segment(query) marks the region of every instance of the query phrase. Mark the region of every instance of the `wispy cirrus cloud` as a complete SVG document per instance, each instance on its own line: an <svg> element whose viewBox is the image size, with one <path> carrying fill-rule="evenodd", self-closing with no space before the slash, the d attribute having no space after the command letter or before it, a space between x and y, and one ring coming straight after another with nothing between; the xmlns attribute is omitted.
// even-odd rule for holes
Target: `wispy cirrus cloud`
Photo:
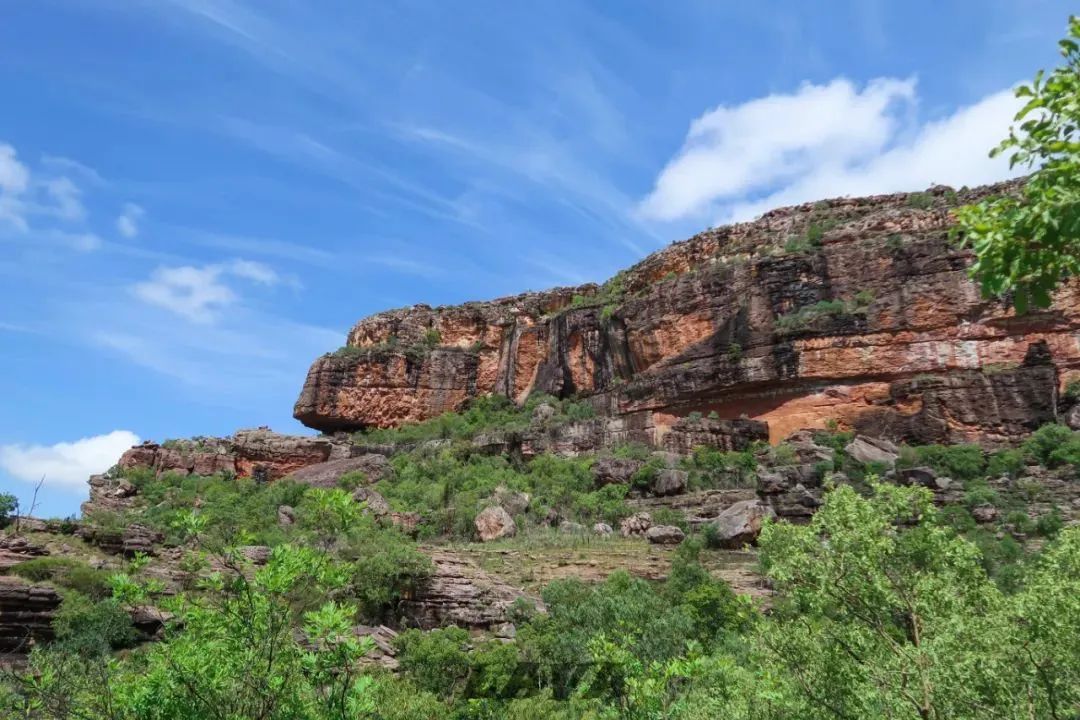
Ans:
<svg viewBox="0 0 1080 720"><path fill-rule="evenodd" d="M132 239L138 236L140 229L140 223L145 212L143 208L137 204L128 202L123 207L121 214L117 217L116 224L117 230L123 238Z"/></svg>

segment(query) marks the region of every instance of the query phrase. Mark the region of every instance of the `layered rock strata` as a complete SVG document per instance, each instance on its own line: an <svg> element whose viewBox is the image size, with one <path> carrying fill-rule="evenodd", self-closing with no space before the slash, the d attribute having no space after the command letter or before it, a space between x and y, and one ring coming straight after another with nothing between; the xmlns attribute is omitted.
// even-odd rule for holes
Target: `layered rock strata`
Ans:
<svg viewBox="0 0 1080 720"><path fill-rule="evenodd" d="M1015 183L957 192L939 186L927 192L830 200L774 210L755 221L710 230L652 255L603 286L587 285L452 307L416 306L366 317L352 329L342 350L315 360L294 409L297 419L323 431L394 426L454 410L479 394L501 394L520 402L533 392L590 397L600 413L641 428L658 447L680 418L696 411L726 419L745 417L766 421L774 441L802 427L819 427L829 421L902 440L1004 442L1054 417L1058 384L1080 364L1080 285L1064 286L1050 309L1017 318L1006 302L986 301L966 275L972 257L950 240L951 207L1015 189Z"/></svg>

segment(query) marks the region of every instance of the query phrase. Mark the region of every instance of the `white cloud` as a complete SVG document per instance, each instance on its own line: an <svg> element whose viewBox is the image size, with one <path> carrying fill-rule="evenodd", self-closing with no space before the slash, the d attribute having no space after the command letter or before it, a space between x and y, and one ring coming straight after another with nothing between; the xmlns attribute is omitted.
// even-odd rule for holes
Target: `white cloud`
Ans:
<svg viewBox="0 0 1080 720"><path fill-rule="evenodd" d="M29 170L17 159L15 150L12 146L5 144L0 144L0 191L16 194L24 191L29 183Z"/></svg>
<svg viewBox="0 0 1080 720"><path fill-rule="evenodd" d="M72 249L81 252L91 252L100 248L102 244L101 238L95 234L90 232L76 233L54 232L52 235Z"/></svg>
<svg viewBox="0 0 1080 720"><path fill-rule="evenodd" d="M44 192L52 202L52 206L48 211L65 220L75 221L84 219L86 212L81 198L83 193L67 176L62 176L44 181Z"/></svg>
<svg viewBox="0 0 1080 720"><path fill-rule="evenodd" d="M149 304L156 305L196 322L210 322L216 311L235 302L237 297L233 291L220 281L221 268L216 266L197 267L182 266L157 268L152 274L150 279L135 285L133 291L138 298Z"/></svg>
<svg viewBox="0 0 1080 720"><path fill-rule="evenodd" d="M264 285L275 285L279 280L279 276L272 268L260 262L237 259L232 261L225 266L226 271L238 277L246 279Z"/></svg>
<svg viewBox="0 0 1080 720"><path fill-rule="evenodd" d="M135 238L139 232L139 222L144 214L143 208L133 203L126 203L121 214L116 221L117 231L124 237L130 239Z"/></svg>
<svg viewBox="0 0 1080 720"><path fill-rule="evenodd" d="M25 210L21 196L28 187L30 175L28 168L17 159L15 149L9 145L0 143L0 223L7 223L22 231L27 230L27 224L24 216Z"/></svg>
<svg viewBox="0 0 1080 720"><path fill-rule="evenodd" d="M151 275L150 279L136 284L132 289L136 297L149 304L159 306L197 323L208 323L214 320L218 311L237 302L240 296L224 282L227 275L268 286L276 284L279 280L277 273L271 268L259 262L237 259L226 263L199 267L187 266L157 268Z"/></svg>
<svg viewBox="0 0 1080 720"><path fill-rule="evenodd" d="M123 452L141 441L138 436L128 430L116 430L106 434L85 438L72 442L62 442L51 445L26 445L16 444L0 445L0 468L16 478L29 482L37 482L44 476L46 486L57 485L82 488L90 475L103 472L115 464Z"/></svg>
<svg viewBox="0 0 1080 720"><path fill-rule="evenodd" d="M805 84L793 94L769 96L731 107L717 107L692 123L683 147L658 176L653 192L638 205L642 215L659 220L671 220L712 214L722 221L749 219L773 207L832 197L922 189L935 182L958 186L988 183L1013 175L1003 160L990 160L988 152L1005 134L1018 105L1010 89L999 91L940 120L920 124L914 121L917 99L915 81L884 78L873 81L861 90L843 78L824 85Z"/></svg>

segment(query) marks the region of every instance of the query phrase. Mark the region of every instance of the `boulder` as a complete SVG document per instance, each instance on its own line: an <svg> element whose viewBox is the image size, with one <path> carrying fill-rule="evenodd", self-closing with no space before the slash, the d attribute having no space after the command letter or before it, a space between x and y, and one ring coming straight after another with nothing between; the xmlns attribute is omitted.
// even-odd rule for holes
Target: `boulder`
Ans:
<svg viewBox="0 0 1080 720"><path fill-rule="evenodd" d="M992 522L997 519L999 512L997 508L992 505L984 504L976 507L971 510L971 515L977 523L984 524Z"/></svg>
<svg viewBox="0 0 1080 720"><path fill-rule="evenodd" d="M292 507L287 505L283 505L278 508L277 517L278 525L287 526L294 524L296 520L296 510Z"/></svg>
<svg viewBox="0 0 1080 720"><path fill-rule="evenodd" d="M532 416L533 423L542 424L554 417L556 414L556 410L550 403L540 403L534 410Z"/></svg>
<svg viewBox="0 0 1080 720"><path fill-rule="evenodd" d="M686 491L688 480L688 473L682 470L667 468L658 471L656 476L650 485L650 489L653 494L659 496L668 496L681 494Z"/></svg>
<svg viewBox="0 0 1080 720"><path fill-rule="evenodd" d="M418 531L422 518L418 512L391 512L389 517L393 526L396 527L404 533L411 536L415 536Z"/></svg>
<svg viewBox="0 0 1080 720"><path fill-rule="evenodd" d="M361 486L355 489L352 496L355 501L365 504L365 511L377 518L381 518L391 513L391 508L389 504L381 494L374 490L368 487Z"/></svg>
<svg viewBox="0 0 1080 720"><path fill-rule="evenodd" d="M644 461L632 459L609 457L600 457L593 463L592 470L596 485L600 487L612 484L629 484L632 476L644 465Z"/></svg>
<svg viewBox="0 0 1080 720"><path fill-rule="evenodd" d="M578 535L586 533L586 528L581 524L569 521L562 521L559 525L558 529L560 533L567 534L576 534Z"/></svg>
<svg viewBox="0 0 1080 720"><path fill-rule="evenodd" d="M684 532L679 528L675 526L663 525L649 527L645 534L646 539L651 543L655 544L672 545L681 543L685 537Z"/></svg>
<svg viewBox="0 0 1080 720"><path fill-rule="evenodd" d="M859 463L880 463L892 467L899 456L899 450L895 444L885 439L873 438L859 435L855 437L852 441L845 446L845 452Z"/></svg>
<svg viewBox="0 0 1080 720"><path fill-rule="evenodd" d="M528 509L531 497L528 493L510 490L500 485L494 492L492 498L496 504L505 509L509 514L514 515L522 514Z"/></svg>
<svg viewBox="0 0 1080 720"><path fill-rule="evenodd" d="M1080 403L1078 403L1066 412L1065 417L1065 422L1072 430L1080 430Z"/></svg>
<svg viewBox="0 0 1080 720"><path fill-rule="evenodd" d="M605 537L609 536L613 534L613 528L609 524L600 522L593 525L592 530L595 535Z"/></svg>
<svg viewBox="0 0 1080 720"><path fill-rule="evenodd" d="M139 605L130 608L128 612L134 627L144 639L159 639L163 636L166 625L174 618L174 614L149 605Z"/></svg>
<svg viewBox="0 0 1080 720"><path fill-rule="evenodd" d="M499 506L490 506L478 514L474 521L478 536L482 542L488 542L506 537L513 537L516 533L516 526L513 519L505 509Z"/></svg>
<svg viewBox="0 0 1080 720"><path fill-rule="evenodd" d="M543 610L543 603L483 570L474 561L452 552L440 550L432 552L431 556L434 566L434 573L403 600L400 609L405 625L427 629L452 625L473 629L492 629L509 621L508 612L518 598L524 598Z"/></svg>
<svg viewBox="0 0 1080 720"><path fill-rule="evenodd" d="M761 531L765 519L776 516L774 510L757 499L738 501L720 513L709 525L710 541L723 548L736 549L755 542Z"/></svg>
<svg viewBox="0 0 1080 720"><path fill-rule="evenodd" d="M904 485L925 487L935 491L943 491L949 489L952 483L951 478L939 477L932 468L922 466L911 468L906 468L896 471L896 478L899 483Z"/></svg>
<svg viewBox="0 0 1080 720"><path fill-rule="evenodd" d="M328 488L336 488L341 477L350 473L360 473L364 478L366 484L374 483L392 474L394 470L386 457L380 454L370 453L354 457L327 461L303 467L291 473L290 478L296 482L315 487Z"/></svg>
<svg viewBox="0 0 1080 720"><path fill-rule="evenodd" d="M652 525L651 515L646 512L640 512L623 519L620 523L620 532L623 537L643 537Z"/></svg>

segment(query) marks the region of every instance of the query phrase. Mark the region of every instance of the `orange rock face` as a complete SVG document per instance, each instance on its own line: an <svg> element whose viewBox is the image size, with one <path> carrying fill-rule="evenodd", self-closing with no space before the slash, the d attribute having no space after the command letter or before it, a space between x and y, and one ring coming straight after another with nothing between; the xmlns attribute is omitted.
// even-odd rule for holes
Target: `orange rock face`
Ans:
<svg viewBox="0 0 1080 720"><path fill-rule="evenodd" d="M984 300L966 274L971 257L949 241L950 207L1015 188L1015 184L958 193L939 187L915 201L905 194L827 201L773 211L753 222L711 230L648 257L603 288L592 285L443 308L421 306L379 314L361 321L349 334L348 348L315 361L295 409L296 418L321 431L395 425L456 409L473 396L497 392L521 402L532 392L596 397L597 405L616 415L653 412L658 429L693 411L768 420L773 438L802 427L836 423L908 437L930 426L929 439L1001 440L1053 417L1059 380L1080 367L1080 285L1063 287L1050 310L1019 318L1005 304Z"/></svg>

